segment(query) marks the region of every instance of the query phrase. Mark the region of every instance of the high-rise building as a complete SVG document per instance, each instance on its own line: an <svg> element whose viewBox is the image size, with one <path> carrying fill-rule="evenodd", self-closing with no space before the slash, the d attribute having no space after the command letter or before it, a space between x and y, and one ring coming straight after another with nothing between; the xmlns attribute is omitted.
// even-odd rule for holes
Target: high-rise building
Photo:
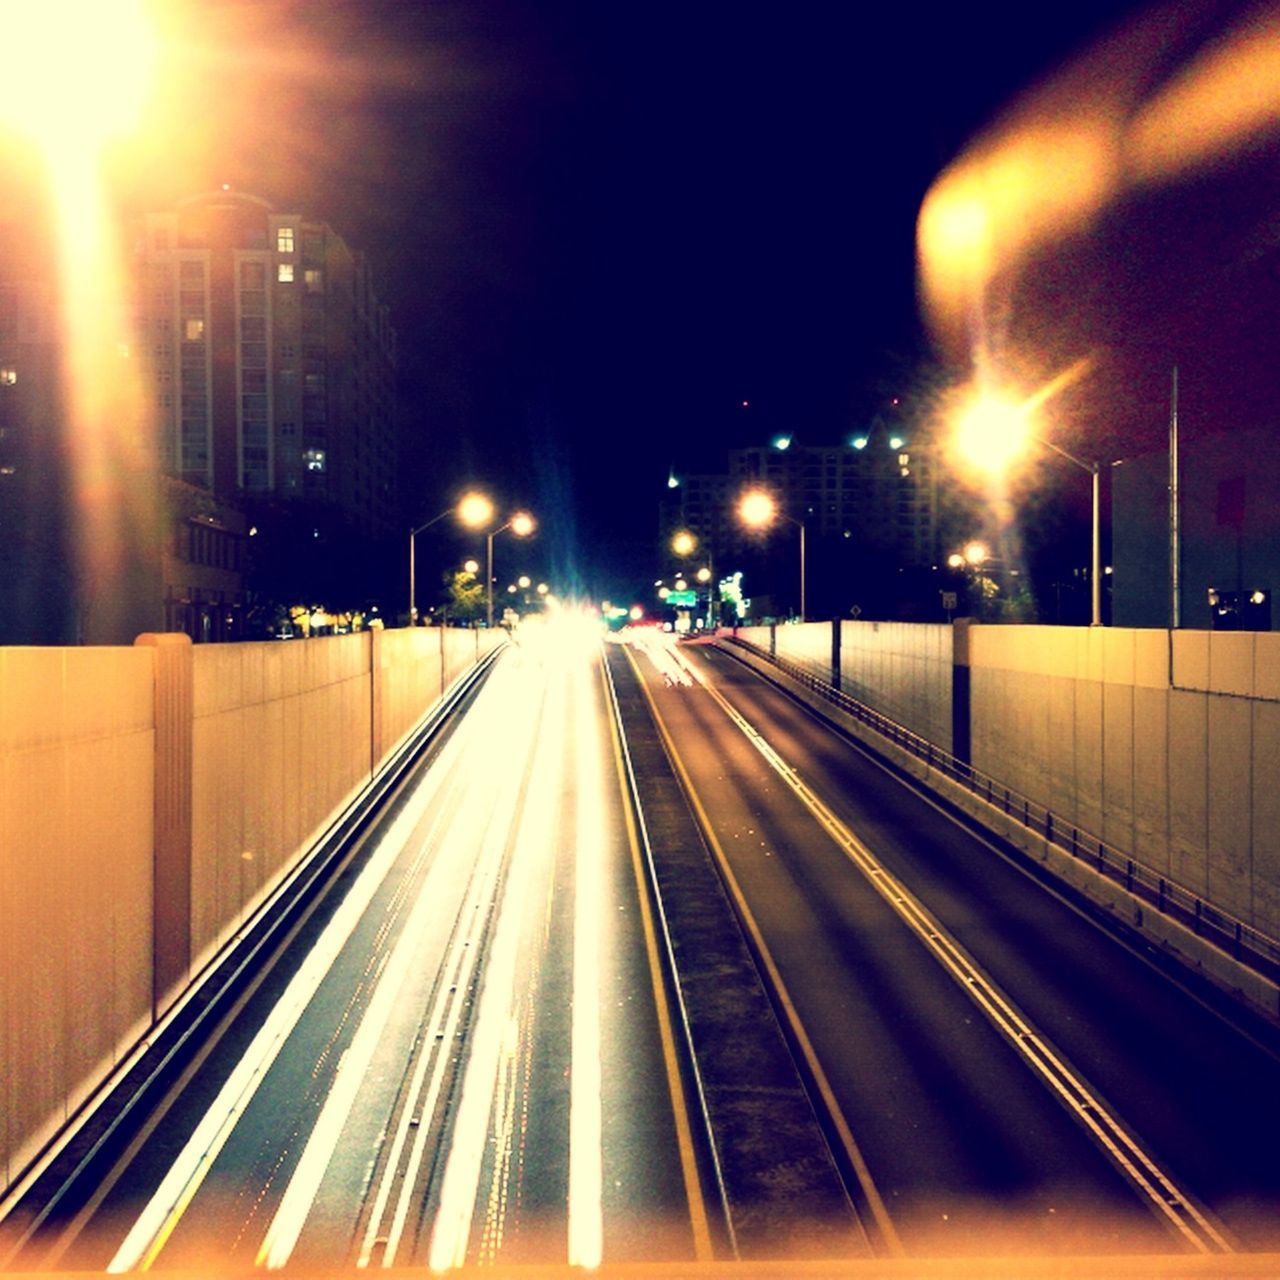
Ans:
<svg viewBox="0 0 1280 1280"><path fill-rule="evenodd" d="M227 500L302 499L332 507L358 532L375 538L396 528L395 336L386 311L375 296L368 266L329 225L297 213L277 211L259 197L224 189L184 200L171 210L147 214L140 249L139 305L142 334L151 351L164 471Z"/></svg>

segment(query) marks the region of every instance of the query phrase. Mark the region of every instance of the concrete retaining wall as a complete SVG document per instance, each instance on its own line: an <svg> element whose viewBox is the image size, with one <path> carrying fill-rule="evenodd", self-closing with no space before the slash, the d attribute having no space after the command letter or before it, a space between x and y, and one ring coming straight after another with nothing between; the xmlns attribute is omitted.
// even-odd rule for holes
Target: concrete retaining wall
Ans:
<svg viewBox="0 0 1280 1280"><path fill-rule="evenodd" d="M1280 935L1280 660L1280 634L1036 627L974 627L971 632L973 765L1034 798L1266 934Z"/></svg>
<svg viewBox="0 0 1280 1280"><path fill-rule="evenodd" d="M841 622L841 691L946 750L952 751L952 699L953 629L950 625L860 621Z"/></svg>
<svg viewBox="0 0 1280 1280"><path fill-rule="evenodd" d="M454 680L502 641L505 633L423 627L298 641L192 647L185 637L145 636L134 649L0 649L0 1194L85 1101L401 745Z"/></svg>
<svg viewBox="0 0 1280 1280"><path fill-rule="evenodd" d="M145 1031L152 1009L153 758L154 728L151 653L131 649L0 648L0 1190L33 1156Z"/></svg>
<svg viewBox="0 0 1280 1280"><path fill-rule="evenodd" d="M952 750L952 691L953 629L950 625L844 621L840 626L840 686L845 693L948 751ZM832 683L833 625L830 621L773 626L739 627L734 634L765 651L798 665L817 678Z"/></svg>

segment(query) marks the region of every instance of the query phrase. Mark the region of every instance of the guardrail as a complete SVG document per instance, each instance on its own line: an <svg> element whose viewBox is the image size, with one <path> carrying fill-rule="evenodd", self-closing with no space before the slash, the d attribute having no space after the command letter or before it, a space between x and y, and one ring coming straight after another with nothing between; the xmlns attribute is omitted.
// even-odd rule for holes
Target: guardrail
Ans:
<svg viewBox="0 0 1280 1280"><path fill-rule="evenodd" d="M749 651L888 740L1084 864L1118 884L1163 915L1178 922L1233 956L1236 960L1272 980L1280 980L1280 942L1201 898L1193 891L1109 845L1038 802L1013 789L832 686L829 682L795 662L770 655L766 649L735 636L723 635L719 639Z"/></svg>

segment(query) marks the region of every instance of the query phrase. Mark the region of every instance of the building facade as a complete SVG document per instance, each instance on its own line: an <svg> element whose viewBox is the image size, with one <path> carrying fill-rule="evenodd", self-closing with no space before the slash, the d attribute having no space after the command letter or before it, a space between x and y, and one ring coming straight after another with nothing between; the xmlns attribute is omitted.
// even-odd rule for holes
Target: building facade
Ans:
<svg viewBox="0 0 1280 1280"><path fill-rule="evenodd" d="M175 209L147 214L140 247L139 328L151 354L164 471L227 502L300 498L337 509L359 533L378 538L396 528L395 336L387 312L375 296L368 266L329 225L295 213L282 213L252 195L225 190L185 199Z"/></svg>

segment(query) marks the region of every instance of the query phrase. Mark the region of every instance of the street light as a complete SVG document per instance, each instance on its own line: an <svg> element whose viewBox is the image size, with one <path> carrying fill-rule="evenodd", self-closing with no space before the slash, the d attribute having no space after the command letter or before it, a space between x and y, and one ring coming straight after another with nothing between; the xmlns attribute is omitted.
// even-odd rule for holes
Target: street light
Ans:
<svg viewBox="0 0 1280 1280"><path fill-rule="evenodd" d="M681 529L673 536L671 544L673 552L680 557L690 557L698 548L698 537L689 530ZM710 629L715 630L717 619L718 591L708 588L708 611L707 622ZM707 556L707 565L697 571L696 576L699 582L706 584L711 582L714 575L713 552L708 547Z"/></svg>
<svg viewBox="0 0 1280 1280"><path fill-rule="evenodd" d="M1046 447L1091 476L1091 626L1102 625L1101 607L1100 466L1098 462L1083 460L1035 432L1031 419L1034 410L1069 376L1078 376L1078 364L1026 402L1019 402L1006 396L987 393L978 394L961 413L954 426L953 446L969 463L992 476L1000 476L1034 443Z"/></svg>
<svg viewBox="0 0 1280 1280"><path fill-rule="evenodd" d="M451 515L455 515L465 527L476 529L491 521L493 510L492 502L484 495L477 492L467 493L455 506L447 508L436 516L411 530L409 534L409 626L417 625L415 544L417 535Z"/></svg>
<svg viewBox="0 0 1280 1280"><path fill-rule="evenodd" d="M803 522L779 510L773 497L763 490L751 490L744 494L739 503L739 516L748 527L764 529L778 519L785 519L799 528L800 571L800 618L802 622L806 620L806 572L805 527Z"/></svg>
<svg viewBox="0 0 1280 1280"><path fill-rule="evenodd" d="M518 512L502 525L490 531L487 536L487 582L486 586L487 608L487 625L491 629L493 625L493 545L495 537L509 528L516 536L525 537L532 533L535 526L532 516L525 512Z"/></svg>

